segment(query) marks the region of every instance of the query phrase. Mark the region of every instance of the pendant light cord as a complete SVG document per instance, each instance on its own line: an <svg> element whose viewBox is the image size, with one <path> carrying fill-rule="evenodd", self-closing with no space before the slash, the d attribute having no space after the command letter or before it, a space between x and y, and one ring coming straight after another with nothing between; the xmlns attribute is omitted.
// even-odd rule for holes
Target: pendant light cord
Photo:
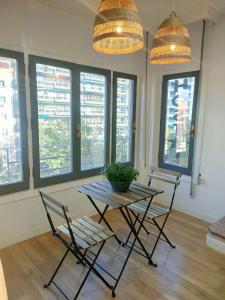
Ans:
<svg viewBox="0 0 225 300"><path fill-rule="evenodd" d="M201 50L201 54L200 67L200 71L202 74L203 61L204 55L204 51L205 37L206 25L206 21L207 20L203 19L203 23L202 36Z"/></svg>
<svg viewBox="0 0 225 300"><path fill-rule="evenodd" d="M148 64L149 54L148 56L149 48L149 31L147 31L146 34L146 59L145 64L146 62L145 69L145 110L144 114L145 118L145 137L144 147L145 151L144 160L144 166L146 169L147 165L147 112L148 104L147 106L148 100Z"/></svg>
<svg viewBox="0 0 225 300"><path fill-rule="evenodd" d="M175 0L173 0L172 3L172 11L175 11L175 5L176 7L175 3Z"/></svg>

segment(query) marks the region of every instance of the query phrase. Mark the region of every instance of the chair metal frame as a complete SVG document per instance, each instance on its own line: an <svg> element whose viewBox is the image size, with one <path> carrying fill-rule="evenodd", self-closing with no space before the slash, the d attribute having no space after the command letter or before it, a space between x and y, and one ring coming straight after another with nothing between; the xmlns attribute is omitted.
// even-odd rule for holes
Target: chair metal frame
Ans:
<svg viewBox="0 0 225 300"><path fill-rule="evenodd" d="M153 255L160 240L169 244L172 249L177 247L171 242L167 236L164 231L165 226L169 216L172 212L175 197L177 188L179 185L182 174L178 172L166 170L160 168L150 167L151 172L149 175L149 179L148 186L150 187L152 183L152 179L162 181L174 185L173 191L169 207L167 212L158 216L150 218L146 215L145 222L146 222L154 226L158 229L158 235L154 234L147 229L143 222L141 226L148 235L150 234L157 238L150 254L152 260ZM143 217L140 212L135 211L135 209L131 206L129 208L134 218L134 227L138 222L140 226ZM128 245L131 243L130 239L132 234L131 230L128 236L124 245ZM164 216L164 220L161 226L156 219ZM158 265L154 263L152 264L155 268ZM151 210L152 202L148 209ZM150 201L148 198L146 201Z"/></svg>
<svg viewBox="0 0 225 300"><path fill-rule="evenodd" d="M59 202L42 191L38 190L41 197L47 216L52 232L53 236L58 238L67 249L61 260L55 270L48 283L42 287L47 288L52 284L56 287L67 300L70 300L63 290L62 290L54 280L64 261L68 254L68 253L72 253L76 258L78 263L89 269L83 280L80 286L73 299L77 299L90 273L93 272L109 289L113 290L114 286L110 285L110 284L99 272L96 268L95 265L99 267L103 271L114 280L116 281L116 278L105 269L101 265L96 262L105 244L106 240L101 241L99 244L100 246L96 254L90 250L91 247L87 249L81 249L77 243L72 230L71 227L72 220L69 214L68 208ZM50 211L59 216L65 220L69 233L69 238L72 240L69 242L61 235L59 230L56 230L51 217ZM88 255L88 250L92 254L94 258ZM114 235L112 233L112 238Z"/></svg>

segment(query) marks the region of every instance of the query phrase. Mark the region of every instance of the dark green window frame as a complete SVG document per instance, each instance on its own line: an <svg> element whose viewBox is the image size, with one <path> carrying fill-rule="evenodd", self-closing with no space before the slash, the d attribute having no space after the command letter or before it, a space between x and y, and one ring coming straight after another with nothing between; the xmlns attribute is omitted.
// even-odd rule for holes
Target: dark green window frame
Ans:
<svg viewBox="0 0 225 300"><path fill-rule="evenodd" d="M63 61L47 58L29 55L30 77L31 109L32 111L32 129L33 151L33 167L34 187L36 188L66 182L97 175L101 172L101 168L91 169L92 170L81 171L81 141L77 129L80 124L80 73L85 72L103 75L106 77L107 90L106 94L106 113L109 117L105 119L105 137L106 141L105 146L105 164L109 162L109 149L110 142L109 138L110 134L110 101L111 79L111 71L103 69L80 65ZM38 127L38 110L37 91L36 68L36 64L40 63L68 69L71 71L72 80L71 85L71 91L72 133L71 137L72 139L72 163L73 169L71 173L42 178L41 179L40 172L39 138Z"/></svg>
<svg viewBox="0 0 225 300"><path fill-rule="evenodd" d="M112 148L111 159L114 164L116 161L116 138L117 116L117 79L119 78L131 80L133 81L133 88L132 109L132 117L131 124L132 122L131 131L131 138L130 157L130 161L124 163L134 166L135 154L135 143L136 121L136 109L137 87L137 77L138 76L119 72L114 72L113 75L113 99L112 120Z"/></svg>
<svg viewBox="0 0 225 300"><path fill-rule="evenodd" d="M75 77L77 78L76 83L77 83L75 91L77 92L76 96L78 108L77 111L77 120L79 125L81 124L80 101L80 73L84 72L89 73L100 75L102 75L106 77L106 90L105 109L105 113L106 117L104 121L105 133L105 164L109 163L110 157L110 102L111 94L110 96L111 86L111 71L109 70L81 65L76 65L75 67L77 76ZM101 174L102 168L97 168L86 170L81 171L81 139L79 136L78 141L78 147L77 151L78 155L78 163L79 169L77 174L77 178L84 178Z"/></svg>
<svg viewBox="0 0 225 300"><path fill-rule="evenodd" d="M3 195L16 192L23 191L29 189L29 172L28 149L28 125L26 109L26 104L25 81L25 73L24 54L20 52L3 49L0 49L0 56L3 57L15 59L17 62L18 87L19 105L20 117L19 115L20 123L21 147L22 170L23 174L23 180L19 182L9 184L0 186L0 195Z"/></svg>
<svg viewBox="0 0 225 300"><path fill-rule="evenodd" d="M158 164L160 168L168 169L169 170L181 172L182 174L190 176L192 175L193 156L194 146L194 141L195 135L194 133L196 121L197 104L198 98L199 79L200 71L193 71L191 72L187 72L183 73L173 74L163 76L162 95L161 108L160 131L159 151L158 158ZM183 78L188 78L191 77L195 77L195 83L194 94L191 126L193 129L193 135L190 135L189 153L188 158L188 167L186 168L170 164L164 162L164 148L165 142L166 122L167 106L168 82L169 80Z"/></svg>

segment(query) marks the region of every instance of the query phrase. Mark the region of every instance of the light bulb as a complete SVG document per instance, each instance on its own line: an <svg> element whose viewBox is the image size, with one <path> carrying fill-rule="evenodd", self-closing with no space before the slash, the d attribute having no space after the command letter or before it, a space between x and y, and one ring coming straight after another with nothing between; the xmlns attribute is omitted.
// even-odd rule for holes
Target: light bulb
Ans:
<svg viewBox="0 0 225 300"><path fill-rule="evenodd" d="M176 45L170 45L170 50L173 51L176 49Z"/></svg>
<svg viewBox="0 0 225 300"><path fill-rule="evenodd" d="M117 34L118 33L121 33L122 31L122 29L119 25L116 29Z"/></svg>

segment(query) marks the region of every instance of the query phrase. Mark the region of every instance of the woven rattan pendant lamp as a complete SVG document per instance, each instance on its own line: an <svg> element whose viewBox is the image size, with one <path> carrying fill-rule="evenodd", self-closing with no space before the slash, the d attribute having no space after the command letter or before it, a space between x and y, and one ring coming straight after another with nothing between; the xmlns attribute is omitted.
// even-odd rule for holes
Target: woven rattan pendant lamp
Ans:
<svg viewBox="0 0 225 300"><path fill-rule="evenodd" d="M96 51L107 54L126 54L134 52L144 48L143 30L137 9L137 8L133 0L102 0L95 20L93 32L93 47Z"/></svg>
<svg viewBox="0 0 225 300"><path fill-rule="evenodd" d="M189 33L187 28L182 21L176 14L173 10L170 15L170 17L164 20L164 21L156 31L151 50L150 54L151 60L151 64L174 64L190 62L191 60L191 50Z"/></svg>

